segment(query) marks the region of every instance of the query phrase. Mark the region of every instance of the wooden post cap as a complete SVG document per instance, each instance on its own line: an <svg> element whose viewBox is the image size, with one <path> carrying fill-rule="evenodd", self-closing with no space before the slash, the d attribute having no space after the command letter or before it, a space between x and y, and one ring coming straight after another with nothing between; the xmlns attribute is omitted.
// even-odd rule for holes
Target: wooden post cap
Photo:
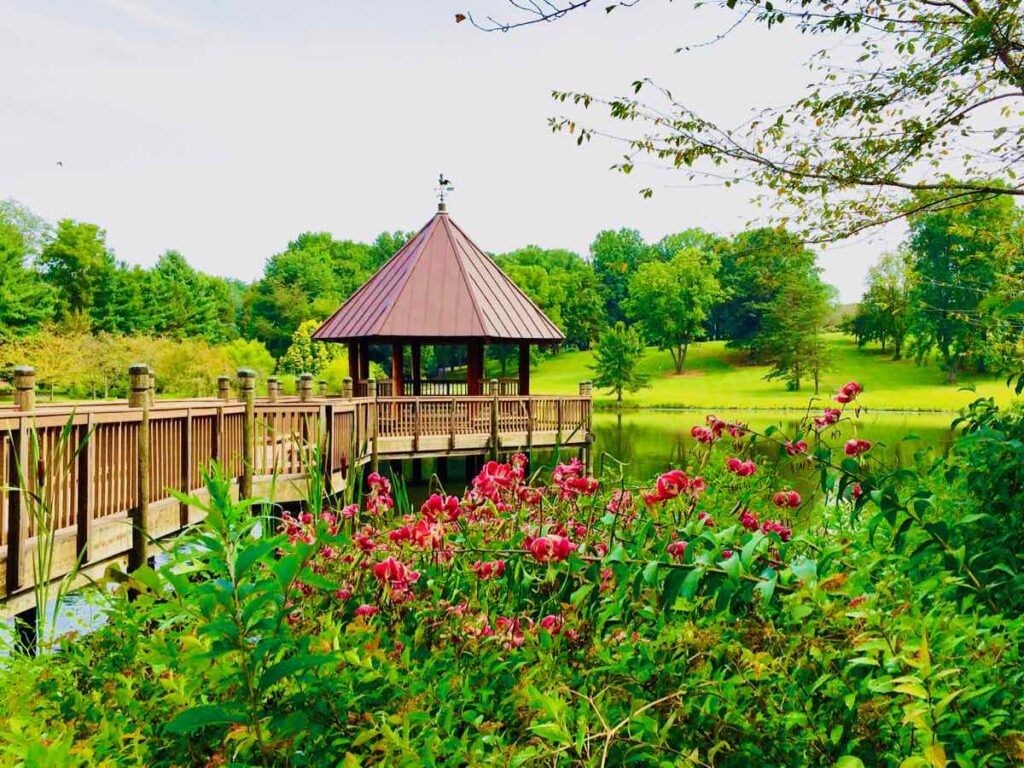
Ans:
<svg viewBox="0 0 1024 768"><path fill-rule="evenodd" d="M298 378L303 381L307 381L312 382L313 378L313 374L309 373L301 373Z"/></svg>
<svg viewBox="0 0 1024 768"><path fill-rule="evenodd" d="M252 389L255 385L256 372L254 370L247 368L239 368L236 374L239 380L239 384L242 389Z"/></svg>
<svg viewBox="0 0 1024 768"><path fill-rule="evenodd" d="M496 378L492 378L489 383L490 391L491 395L495 395L499 394L499 380Z"/></svg>
<svg viewBox="0 0 1024 768"><path fill-rule="evenodd" d="M325 380L320 380L318 383L319 390L321 395L325 395L327 392L328 382Z"/></svg>
<svg viewBox="0 0 1024 768"><path fill-rule="evenodd" d="M149 367L145 364L139 363L135 363L129 366L129 407L138 407L142 406L144 402L148 403L149 399L150 380Z"/></svg>
<svg viewBox="0 0 1024 768"><path fill-rule="evenodd" d="M26 365L19 365L14 368L14 376L15 386L19 388L26 388L30 386L34 386L35 371L34 367Z"/></svg>

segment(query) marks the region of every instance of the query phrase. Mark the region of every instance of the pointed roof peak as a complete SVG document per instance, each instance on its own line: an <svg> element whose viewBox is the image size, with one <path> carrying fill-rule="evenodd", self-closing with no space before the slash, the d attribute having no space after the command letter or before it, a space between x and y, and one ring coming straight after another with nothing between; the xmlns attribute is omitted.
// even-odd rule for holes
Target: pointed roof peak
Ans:
<svg viewBox="0 0 1024 768"><path fill-rule="evenodd" d="M478 339L495 342L514 342L557 343L564 339L563 334L489 256L481 250L451 218L442 200L438 210L427 223L316 331L314 338L324 341L419 339L432 342Z"/></svg>

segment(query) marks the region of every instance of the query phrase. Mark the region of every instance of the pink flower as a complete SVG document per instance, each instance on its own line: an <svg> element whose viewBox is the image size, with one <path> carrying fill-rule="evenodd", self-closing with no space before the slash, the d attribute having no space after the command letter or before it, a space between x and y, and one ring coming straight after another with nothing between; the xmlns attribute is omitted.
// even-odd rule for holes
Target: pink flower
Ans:
<svg viewBox="0 0 1024 768"><path fill-rule="evenodd" d="M689 481L686 473L681 470L676 469L663 474L657 479L656 487L658 495L661 500L667 500L678 496L687 489Z"/></svg>
<svg viewBox="0 0 1024 768"><path fill-rule="evenodd" d="M783 542L789 542L792 536L792 532L791 529L778 521L766 520L762 525L761 530L766 533L776 533L781 538Z"/></svg>
<svg viewBox="0 0 1024 768"><path fill-rule="evenodd" d="M786 452L791 456L793 456L806 453L808 448L807 444L803 439L795 442L787 441L785 445Z"/></svg>
<svg viewBox="0 0 1024 768"><path fill-rule="evenodd" d="M504 560L498 560L485 562L477 561L470 567L480 579L485 580L493 578L500 578L503 574L505 570L506 564Z"/></svg>
<svg viewBox="0 0 1024 768"><path fill-rule="evenodd" d="M352 597L352 591L346 588L339 588L335 594L335 597L340 600L347 601Z"/></svg>
<svg viewBox="0 0 1024 768"><path fill-rule="evenodd" d="M526 539L526 550L540 563L563 561L578 547L564 536L551 534L534 539Z"/></svg>
<svg viewBox="0 0 1024 768"><path fill-rule="evenodd" d="M825 408L822 415L823 416L814 418L814 423L816 427L820 428L832 425L838 422L842 412L838 409L832 408Z"/></svg>
<svg viewBox="0 0 1024 768"><path fill-rule="evenodd" d="M689 543L685 541L678 540L672 542L667 546L666 551L671 557L682 560L685 554L686 549Z"/></svg>
<svg viewBox="0 0 1024 768"><path fill-rule="evenodd" d="M871 449L872 443L869 441L861 439L849 439L844 446L844 451L848 457L857 457L865 453Z"/></svg>
<svg viewBox="0 0 1024 768"><path fill-rule="evenodd" d="M562 617L555 615L546 615L539 622L539 627L553 635L558 635L561 631L564 623Z"/></svg>
<svg viewBox="0 0 1024 768"><path fill-rule="evenodd" d="M442 517L446 519L450 522L454 522L459 516L460 511L459 500L456 496L444 496L434 493L426 500L421 507L421 514L432 522Z"/></svg>
<svg viewBox="0 0 1024 768"><path fill-rule="evenodd" d="M374 577L382 584L393 588L404 589L419 579L420 573L413 570L390 555L389 557L373 566Z"/></svg>
<svg viewBox="0 0 1024 768"><path fill-rule="evenodd" d="M712 528L716 527L714 521L710 515L703 511L698 514L698 521L702 522L705 527Z"/></svg>
<svg viewBox="0 0 1024 768"><path fill-rule="evenodd" d="M742 463L741 459L735 457L731 457L727 460L726 464L728 471L733 472L733 473L737 472Z"/></svg>
<svg viewBox="0 0 1024 768"><path fill-rule="evenodd" d="M802 500L800 494L796 491L790 490L788 491L780 491L775 494L773 500L776 506L783 507L796 508L800 506Z"/></svg>
<svg viewBox="0 0 1024 768"><path fill-rule="evenodd" d="M712 429L697 425L691 428L691 436L699 442L709 444L714 443L716 436Z"/></svg>
<svg viewBox="0 0 1024 768"><path fill-rule="evenodd" d="M840 388L839 393L833 397L835 401L842 404L846 404L855 400L862 390L861 386L856 381L851 381Z"/></svg>
<svg viewBox="0 0 1024 768"><path fill-rule="evenodd" d="M371 617L377 614L379 611L378 607L366 604L362 604L356 608L355 615L361 617Z"/></svg>
<svg viewBox="0 0 1024 768"><path fill-rule="evenodd" d="M853 485L851 490L851 494L854 499L859 499L863 494L863 489L859 483Z"/></svg>
<svg viewBox="0 0 1024 768"><path fill-rule="evenodd" d="M733 551L730 549L724 549L722 552L722 560L726 560L730 559L733 555Z"/></svg>
<svg viewBox="0 0 1024 768"><path fill-rule="evenodd" d="M759 527L759 522L757 516L749 510L744 510L740 518L740 521L744 528L749 531L756 531Z"/></svg>

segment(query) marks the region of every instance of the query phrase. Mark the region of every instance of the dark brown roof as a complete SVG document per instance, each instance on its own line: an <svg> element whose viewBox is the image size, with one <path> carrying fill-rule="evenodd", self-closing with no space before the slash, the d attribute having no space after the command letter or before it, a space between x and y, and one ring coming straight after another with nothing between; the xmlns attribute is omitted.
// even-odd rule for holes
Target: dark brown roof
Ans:
<svg viewBox="0 0 1024 768"><path fill-rule="evenodd" d="M423 339L436 342L451 339L480 339L497 342L510 341L557 342L564 339L563 334L487 255L443 212L439 212L328 319L315 331L314 338L324 341Z"/></svg>

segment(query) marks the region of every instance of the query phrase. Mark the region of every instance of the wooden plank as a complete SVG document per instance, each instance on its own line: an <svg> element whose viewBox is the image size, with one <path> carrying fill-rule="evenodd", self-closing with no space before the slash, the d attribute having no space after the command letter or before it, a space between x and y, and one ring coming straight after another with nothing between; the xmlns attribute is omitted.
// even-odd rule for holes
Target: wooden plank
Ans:
<svg viewBox="0 0 1024 768"><path fill-rule="evenodd" d="M79 448L77 463L77 497L76 520L77 535L76 548L81 563L85 564L91 559L89 550L94 513L93 506L95 479L95 463L96 449L93 430L93 419L90 413L84 432L79 438L86 441L85 446Z"/></svg>
<svg viewBox="0 0 1024 768"><path fill-rule="evenodd" d="M6 563L6 595L10 595L20 589L22 585L21 567L25 538L27 512L23 509L24 495L20 487L22 474L20 468L28 468L28 435L27 420L21 416L17 429L10 432L11 442L7 475L9 479L8 502L7 558Z"/></svg>
<svg viewBox="0 0 1024 768"><path fill-rule="evenodd" d="M179 467L181 475L179 489L185 494L191 493L193 482L192 476L194 461L193 430L192 411L188 408L181 426L181 442ZM180 527L185 528L189 523L189 508L187 503L179 501L179 511Z"/></svg>

